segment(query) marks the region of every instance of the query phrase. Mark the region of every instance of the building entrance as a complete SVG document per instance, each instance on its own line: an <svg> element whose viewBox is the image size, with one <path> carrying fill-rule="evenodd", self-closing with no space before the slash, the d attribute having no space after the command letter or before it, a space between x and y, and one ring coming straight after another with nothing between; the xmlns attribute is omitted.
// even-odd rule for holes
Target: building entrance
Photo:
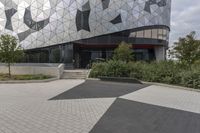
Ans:
<svg viewBox="0 0 200 133"><path fill-rule="evenodd" d="M83 45L74 45L74 54L75 68L85 68L89 67L92 63L100 60L105 60L111 58L113 53L114 49L108 48L96 48L95 46L91 47L86 47Z"/></svg>

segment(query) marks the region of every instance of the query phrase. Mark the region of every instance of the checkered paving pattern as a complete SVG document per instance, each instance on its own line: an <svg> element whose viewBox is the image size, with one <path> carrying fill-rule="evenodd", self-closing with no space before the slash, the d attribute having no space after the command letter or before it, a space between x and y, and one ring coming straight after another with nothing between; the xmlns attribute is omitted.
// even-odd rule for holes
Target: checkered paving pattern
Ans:
<svg viewBox="0 0 200 133"><path fill-rule="evenodd" d="M81 80L62 80L49 83L33 84L12 84L14 85L4 84L0 85L0 133L62 133L85 133L90 131L94 125L106 111L113 102L114 102L115 98L92 99L76 100L68 100L52 101L48 101L48 97L49 98L56 94L62 93L62 92L72 88L77 85L85 82Z"/></svg>
<svg viewBox="0 0 200 133"><path fill-rule="evenodd" d="M184 90L158 86L153 85L133 93L120 97L129 100L145 103L155 105L171 108L197 113L199 113L200 115L200 93L199 93L192 91L188 91Z"/></svg>
<svg viewBox="0 0 200 133"><path fill-rule="evenodd" d="M199 110L200 104L200 93L196 92L165 87L123 83L119 83L96 81L72 80L60 80L52 82L44 83L16 84L0 84L0 133L90 133L131 133L134 131L138 133L142 133L146 132L151 133L199 133L200 129L200 114ZM99 93L101 88L106 93ZM60 94L63 98L59 99ZM116 90L110 89L111 88L116 88ZM110 86L107 88L104 86ZM75 93L81 93L81 95ZM88 89L91 88L95 90Z"/></svg>

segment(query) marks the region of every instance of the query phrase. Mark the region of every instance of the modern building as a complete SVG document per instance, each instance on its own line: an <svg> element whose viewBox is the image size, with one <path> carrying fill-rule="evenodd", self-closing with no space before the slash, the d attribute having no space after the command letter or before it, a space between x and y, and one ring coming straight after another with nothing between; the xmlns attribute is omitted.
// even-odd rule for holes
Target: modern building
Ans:
<svg viewBox="0 0 200 133"><path fill-rule="evenodd" d="M109 58L112 56L113 50L117 47L119 43L123 41L131 44L135 52L137 60L165 60L166 50L168 46L170 23L171 0L0 0L0 30L2 35L6 33L11 34L17 37L20 43L19 43L26 51L27 55L25 61L27 62L54 63L58 63L62 62L69 66L73 66L79 68L83 68L87 66L91 60L95 60L97 58Z"/></svg>

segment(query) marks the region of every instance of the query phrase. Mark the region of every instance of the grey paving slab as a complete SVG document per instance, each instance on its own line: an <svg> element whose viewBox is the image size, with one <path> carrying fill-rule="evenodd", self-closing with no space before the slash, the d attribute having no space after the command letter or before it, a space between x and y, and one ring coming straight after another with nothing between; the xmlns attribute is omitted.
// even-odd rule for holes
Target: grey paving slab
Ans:
<svg viewBox="0 0 200 133"><path fill-rule="evenodd" d="M7 133L11 132L12 133L39 133L37 132L46 133L50 133L48 132L55 133L78 133L89 132L111 105L114 102L115 98L98 99L66 100L55 101L31 102L21 103L18 105L13 105L12 107L8 108L0 113L0 131L3 131Z"/></svg>
<svg viewBox="0 0 200 133"><path fill-rule="evenodd" d="M139 84L124 83L110 82L101 81L91 80L87 80L86 82L77 86L72 89L58 95L50 99L51 100L56 100L71 99L75 99L92 98L96 98L113 97L117 97L133 92L148 86L149 85Z"/></svg>
<svg viewBox="0 0 200 133"><path fill-rule="evenodd" d="M190 91L188 90L178 89L167 87L153 85L137 91L133 93L131 93L121 97L122 98L134 101L136 101L151 104L165 107L177 109L191 112L198 113L200 114L200 93L198 92Z"/></svg>
<svg viewBox="0 0 200 133"><path fill-rule="evenodd" d="M99 121L90 132L91 133L199 133L200 131L200 115L198 114L188 112L174 109L147 104L132 101L121 99L117 99Z"/></svg>
<svg viewBox="0 0 200 133"><path fill-rule="evenodd" d="M43 83L13 84L0 84L0 133L87 133L91 131L91 133L160 133L199 133L200 122L199 118L200 114L191 112L199 108L199 95L200 93L183 90L179 90L168 88L164 88L157 86L150 86L138 84L117 83L96 81L72 80L58 80L53 82ZM51 97L60 96L61 93L61 96L54 100L49 100ZM190 109L190 112L178 110L180 109L185 110ZM172 108L171 105L175 105Z"/></svg>
<svg viewBox="0 0 200 133"><path fill-rule="evenodd" d="M115 98L108 98L86 99L67 100L51 101L47 100L54 96L71 89L80 84L84 83L84 80L60 80L47 83L40 83L18 84L0 84L0 133L88 133L98 121L107 110L110 106L115 100Z"/></svg>

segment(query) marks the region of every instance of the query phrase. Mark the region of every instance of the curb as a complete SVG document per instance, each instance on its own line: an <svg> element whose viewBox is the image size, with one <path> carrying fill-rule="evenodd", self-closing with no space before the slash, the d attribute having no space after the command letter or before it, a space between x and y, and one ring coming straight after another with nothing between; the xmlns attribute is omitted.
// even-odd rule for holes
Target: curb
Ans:
<svg viewBox="0 0 200 133"><path fill-rule="evenodd" d="M58 78L49 78L51 79L37 80L17 80L13 81L15 80L5 81L0 81L0 84L14 84L27 83L42 83L54 81L60 79Z"/></svg>
<svg viewBox="0 0 200 133"><path fill-rule="evenodd" d="M103 76L98 78L102 81L116 82L127 83L134 83L141 84L141 81L138 80L134 78L120 77L108 77L104 76L106 77Z"/></svg>
<svg viewBox="0 0 200 133"><path fill-rule="evenodd" d="M192 88L184 87L175 85L171 85L162 83L151 82L139 81L143 84L156 85L165 87L169 87L175 89L187 90L188 91L200 92L200 90ZM98 78L89 78L86 80L101 80Z"/></svg>
<svg viewBox="0 0 200 133"><path fill-rule="evenodd" d="M175 85L171 85L162 83L150 82L141 81L141 83L145 84L156 85L160 86L173 88L176 89L188 90L189 91L200 92L200 90L192 88L184 87Z"/></svg>
<svg viewBox="0 0 200 133"><path fill-rule="evenodd" d="M100 79L96 78L86 78L86 80L93 80L100 81Z"/></svg>

